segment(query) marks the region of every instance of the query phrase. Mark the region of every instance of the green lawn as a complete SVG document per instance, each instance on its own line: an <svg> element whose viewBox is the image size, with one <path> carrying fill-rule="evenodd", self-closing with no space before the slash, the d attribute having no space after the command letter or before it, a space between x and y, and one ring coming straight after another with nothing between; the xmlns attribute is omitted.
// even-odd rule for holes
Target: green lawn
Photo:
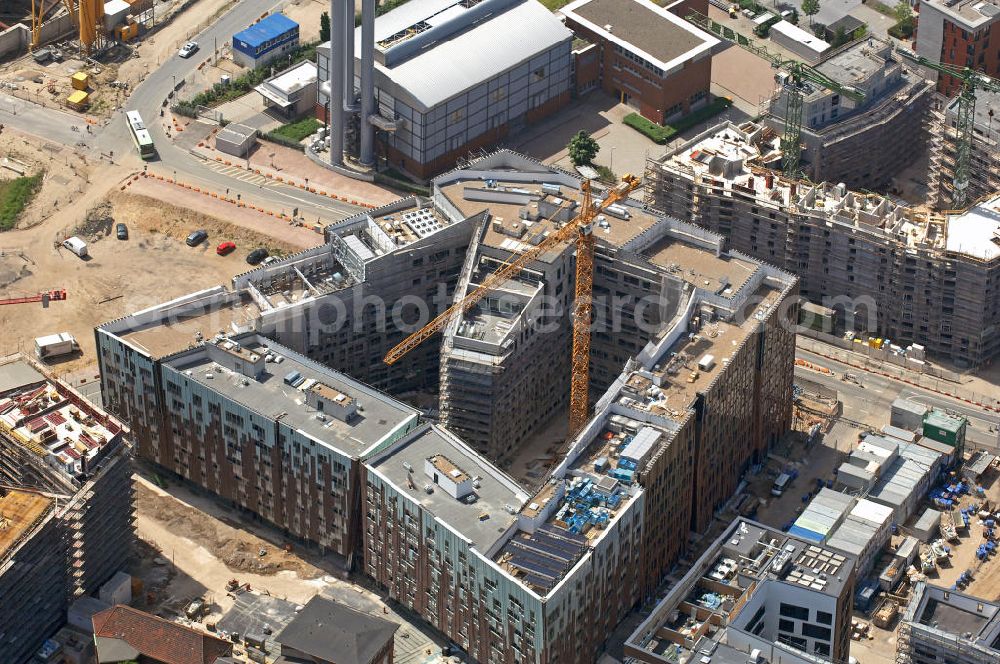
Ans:
<svg viewBox="0 0 1000 664"><path fill-rule="evenodd" d="M558 10L570 2L570 0L540 0L543 5L547 8L552 11Z"/></svg>
<svg viewBox="0 0 1000 664"><path fill-rule="evenodd" d="M659 125L636 113L631 113L624 117L623 123L642 133L658 144L664 145L677 134L687 130L723 112L732 105L732 101L723 97L716 97L707 105L683 117L671 125Z"/></svg>
<svg viewBox="0 0 1000 664"><path fill-rule="evenodd" d="M271 133L288 139L295 142L299 142L315 133L323 124L314 117L308 117L300 121L284 125L276 129Z"/></svg>
<svg viewBox="0 0 1000 664"><path fill-rule="evenodd" d="M12 180L0 181L0 231L10 230L14 227L21 213L37 192L42 182L44 174L40 173L36 175L20 177Z"/></svg>

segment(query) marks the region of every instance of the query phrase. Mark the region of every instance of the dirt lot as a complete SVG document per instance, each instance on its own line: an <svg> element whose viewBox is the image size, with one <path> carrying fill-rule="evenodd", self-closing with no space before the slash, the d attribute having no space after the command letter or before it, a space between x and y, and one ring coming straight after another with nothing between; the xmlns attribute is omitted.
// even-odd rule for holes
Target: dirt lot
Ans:
<svg viewBox="0 0 1000 664"><path fill-rule="evenodd" d="M284 252L298 251L302 244L282 241L251 229L233 225L217 217L118 190L117 183L122 174L121 169L79 162L65 148L35 148L7 129L0 136L0 155L10 155L31 168L45 168L46 177L39 194L27 209L19 228L0 235L0 294L13 297L55 288L67 288L68 301L52 303L46 310L35 304L9 305L0 317L0 354L30 350L33 337L68 330L82 343L82 353L52 367L57 374L71 373L93 365L93 329L97 324L195 290L220 284L248 269L242 258L251 246L265 246ZM90 244L91 259L84 261L55 244L79 228ZM209 231L210 241L195 249L183 245L184 236L198 227ZM238 251L226 257L215 256L213 240L229 239L237 243ZM114 222L125 222L130 229L130 239L122 243L109 234ZM106 203L101 220L86 223L87 211ZM289 229L276 224L268 229L278 236ZM321 236L308 232L318 243Z"/></svg>

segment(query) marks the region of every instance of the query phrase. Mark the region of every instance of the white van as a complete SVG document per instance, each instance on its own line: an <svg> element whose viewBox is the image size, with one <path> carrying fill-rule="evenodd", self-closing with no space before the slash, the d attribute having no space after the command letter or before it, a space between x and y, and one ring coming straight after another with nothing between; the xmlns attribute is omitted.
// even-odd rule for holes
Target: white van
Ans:
<svg viewBox="0 0 1000 664"><path fill-rule="evenodd" d="M786 473L781 473L776 479L771 489L771 496L780 497L789 486L791 483L792 479L790 475Z"/></svg>
<svg viewBox="0 0 1000 664"><path fill-rule="evenodd" d="M88 251L86 243L76 235L63 241L62 245L81 258L86 258L88 255Z"/></svg>

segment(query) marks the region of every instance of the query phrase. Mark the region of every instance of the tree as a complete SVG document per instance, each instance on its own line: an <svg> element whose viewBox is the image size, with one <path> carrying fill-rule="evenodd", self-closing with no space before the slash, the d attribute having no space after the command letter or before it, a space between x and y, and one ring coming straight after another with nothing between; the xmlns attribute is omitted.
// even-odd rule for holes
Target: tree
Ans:
<svg viewBox="0 0 1000 664"><path fill-rule="evenodd" d="M810 17L810 25L812 25L812 17L820 12L820 0L802 0L802 10L806 15Z"/></svg>
<svg viewBox="0 0 1000 664"><path fill-rule="evenodd" d="M591 164L601 148L596 140L591 137L586 131L580 130L577 134L573 136L568 145L568 152L571 160L574 166L578 166Z"/></svg>
<svg viewBox="0 0 1000 664"><path fill-rule="evenodd" d="M909 4L906 0L900 0L892 10L898 23L903 23L912 20L913 16L913 11Z"/></svg>
<svg viewBox="0 0 1000 664"><path fill-rule="evenodd" d="M328 12L322 12L320 19L320 31L319 38L321 42L324 42L330 40L331 29L330 16Z"/></svg>

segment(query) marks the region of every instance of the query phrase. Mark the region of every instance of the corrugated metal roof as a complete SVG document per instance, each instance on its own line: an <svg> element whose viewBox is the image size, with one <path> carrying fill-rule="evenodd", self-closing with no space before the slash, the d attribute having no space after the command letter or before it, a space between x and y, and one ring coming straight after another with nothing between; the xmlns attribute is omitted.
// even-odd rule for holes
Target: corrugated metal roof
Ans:
<svg viewBox="0 0 1000 664"><path fill-rule="evenodd" d="M656 429L646 426L639 430L635 437L622 451L620 456L634 461L638 463L643 460L661 438L662 433Z"/></svg>
<svg viewBox="0 0 1000 664"><path fill-rule="evenodd" d="M873 480L876 476L871 472L858 466L847 463L844 463L839 467L838 472L839 475L849 475L863 480L867 482Z"/></svg>
<svg viewBox="0 0 1000 664"><path fill-rule="evenodd" d="M894 410L903 411L919 415L922 418L927 412L927 407L908 399L898 398L892 402L891 407Z"/></svg>
<svg viewBox="0 0 1000 664"><path fill-rule="evenodd" d="M940 511L929 508L928 507L918 519L914 527L919 531L928 531L936 527L940 521L941 515Z"/></svg>
<svg viewBox="0 0 1000 664"><path fill-rule="evenodd" d="M886 437L892 439L897 439L905 442L912 443L915 441L917 436L915 432L910 431L890 425L885 425L882 429L882 434Z"/></svg>
<svg viewBox="0 0 1000 664"><path fill-rule="evenodd" d="M297 23L280 13L276 13L268 16L252 26L233 35L233 39L245 42L252 47L257 47L270 40L274 39L291 30L298 27Z"/></svg>
<svg viewBox="0 0 1000 664"><path fill-rule="evenodd" d="M935 409L926 415L924 422L929 425L954 433L958 431L967 421L965 418L953 416L943 411Z"/></svg>
<svg viewBox="0 0 1000 664"><path fill-rule="evenodd" d="M390 68L376 63L377 75L386 78L399 88L398 96L408 95L421 111L426 111L521 64L563 42L569 44L573 34L556 16L539 3L533 0L520 3L499 14L457 33ZM376 35L389 36L427 15L429 7L440 5L441 11L455 0L426 0L407 3L376 20ZM355 37L355 57L360 58L360 27ZM388 87L377 82L382 89Z"/></svg>

